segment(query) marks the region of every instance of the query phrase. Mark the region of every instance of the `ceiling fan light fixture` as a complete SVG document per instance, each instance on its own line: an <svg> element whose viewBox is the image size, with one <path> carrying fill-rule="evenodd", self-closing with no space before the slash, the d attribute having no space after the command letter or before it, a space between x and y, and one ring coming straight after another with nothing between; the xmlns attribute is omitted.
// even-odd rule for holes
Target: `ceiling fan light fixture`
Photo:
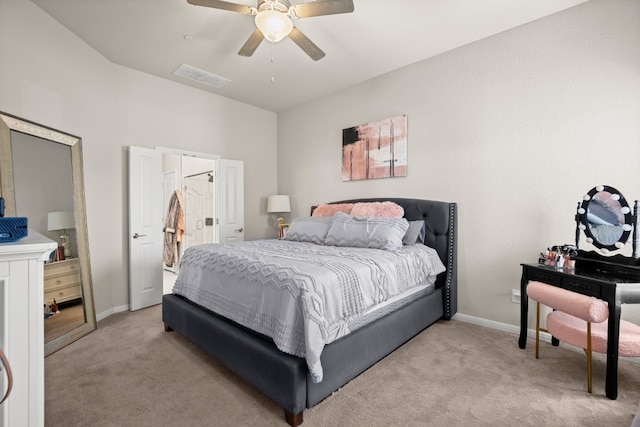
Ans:
<svg viewBox="0 0 640 427"><path fill-rule="evenodd" d="M263 34L264 38L273 43L279 42L290 33L293 28L293 24L290 18L285 14L273 9L261 10L256 14L255 21L256 26Z"/></svg>

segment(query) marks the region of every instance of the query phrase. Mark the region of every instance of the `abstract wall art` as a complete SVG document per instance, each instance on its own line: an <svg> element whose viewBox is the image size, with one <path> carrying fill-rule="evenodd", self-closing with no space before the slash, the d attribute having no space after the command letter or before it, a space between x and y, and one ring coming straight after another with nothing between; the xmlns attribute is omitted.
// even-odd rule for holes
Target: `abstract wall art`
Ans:
<svg viewBox="0 0 640 427"><path fill-rule="evenodd" d="M403 177L407 175L407 115L403 115L343 129L342 154L342 181L350 181L383 178Z"/></svg>

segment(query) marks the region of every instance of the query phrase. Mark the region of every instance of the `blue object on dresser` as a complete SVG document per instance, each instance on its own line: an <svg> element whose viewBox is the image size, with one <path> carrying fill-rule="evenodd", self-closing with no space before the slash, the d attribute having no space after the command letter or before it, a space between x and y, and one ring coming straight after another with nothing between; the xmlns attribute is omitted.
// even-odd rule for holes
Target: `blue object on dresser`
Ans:
<svg viewBox="0 0 640 427"><path fill-rule="evenodd" d="M12 242L20 239L28 235L28 219L25 217L10 217L8 218L4 217L4 199L0 197L0 243L5 242Z"/></svg>

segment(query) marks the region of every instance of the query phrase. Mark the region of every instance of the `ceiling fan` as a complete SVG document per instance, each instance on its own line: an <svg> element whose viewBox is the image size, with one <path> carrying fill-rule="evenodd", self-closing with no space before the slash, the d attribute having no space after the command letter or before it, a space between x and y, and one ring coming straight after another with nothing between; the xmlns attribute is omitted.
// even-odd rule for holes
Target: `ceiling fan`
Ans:
<svg viewBox="0 0 640 427"><path fill-rule="evenodd" d="M237 12L249 15L255 16L255 23L257 27L239 51L239 55L248 57L253 54L264 38L273 43L275 43L287 36L315 61L324 57L325 53L297 28L293 26L292 18L303 18L335 14L349 13L354 11L353 0L314 0L304 3L291 5L288 0L258 0L257 7L253 7L220 0L186 0L189 4Z"/></svg>

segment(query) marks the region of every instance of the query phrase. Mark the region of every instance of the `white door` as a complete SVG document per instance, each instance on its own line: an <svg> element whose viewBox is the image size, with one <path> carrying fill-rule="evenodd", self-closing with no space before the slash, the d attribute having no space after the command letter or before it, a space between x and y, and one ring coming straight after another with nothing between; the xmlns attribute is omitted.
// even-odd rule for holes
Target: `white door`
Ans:
<svg viewBox="0 0 640 427"><path fill-rule="evenodd" d="M244 194L243 161L220 159L216 161L217 191L217 234L219 243L238 241L244 241Z"/></svg>
<svg viewBox="0 0 640 427"><path fill-rule="evenodd" d="M163 288L162 272L163 226L162 220L163 216L162 207L163 196L162 177L162 154L153 149L129 146L129 264L130 296L130 310L135 310L161 303Z"/></svg>

